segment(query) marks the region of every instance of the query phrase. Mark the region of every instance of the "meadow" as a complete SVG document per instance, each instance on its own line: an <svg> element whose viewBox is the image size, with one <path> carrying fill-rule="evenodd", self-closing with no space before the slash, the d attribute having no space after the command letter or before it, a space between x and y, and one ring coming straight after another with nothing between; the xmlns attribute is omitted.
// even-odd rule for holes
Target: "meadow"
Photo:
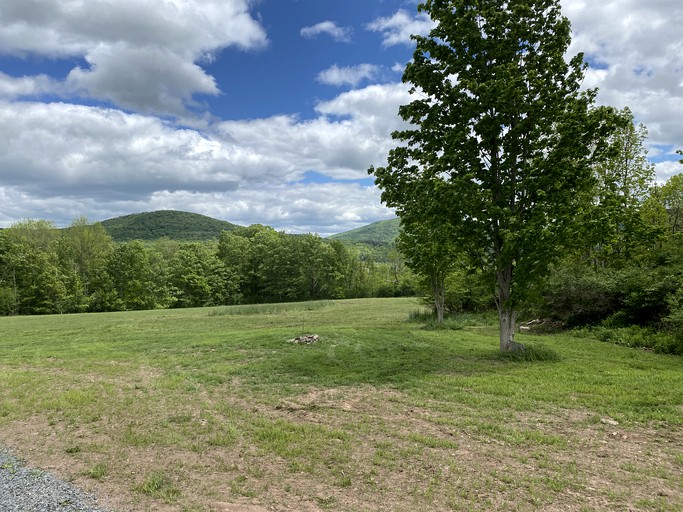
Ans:
<svg viewBox="0 0 683 512"><path fill-rule="evenodd" d="M530 348L524 358L499 354L495 319L485 316L453 318L446 329L428 329L415 313L420 307L416 299L361 299L273 305L0 318L0 442L29 464L53 472L98 495L102 505L118 511L313 511L578 510L683 510L683 358L622 347L565 334L524 334L517 337ZM304 346L286 341L301 334L318 334L321 342Z"/></svg>

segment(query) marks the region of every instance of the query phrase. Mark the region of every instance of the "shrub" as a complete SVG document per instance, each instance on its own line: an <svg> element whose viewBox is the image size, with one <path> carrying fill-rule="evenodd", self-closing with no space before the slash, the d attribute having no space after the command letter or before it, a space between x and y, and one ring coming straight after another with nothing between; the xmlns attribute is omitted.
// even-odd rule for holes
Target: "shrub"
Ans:
<svg viewBox="0 0 683 512"><path fill-rule="evenodd" d="M554 268L542 287L540 293L541 297L537 315L560 321L566 326L571 327L594 324L607 318L617 310L618 300L614 292L614 275L607 272L599 272L580 265L560 266Z"/></svg>

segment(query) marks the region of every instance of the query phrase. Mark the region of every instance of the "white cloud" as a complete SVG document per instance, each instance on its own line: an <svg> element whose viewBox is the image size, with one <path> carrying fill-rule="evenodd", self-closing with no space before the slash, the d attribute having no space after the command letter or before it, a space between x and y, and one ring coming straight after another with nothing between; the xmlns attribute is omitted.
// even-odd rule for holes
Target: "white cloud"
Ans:
<svg viewBox="0 0 683 512"><path fill-rule="evenodd" d="M194 54L231 46L246 48L257 47L265 43L265 32L250 15L248 9L251 2L247 0L204 0L200 1L176 0L118 0L114 2L103 0L23 0L19 2L4 1L2 7L2 23L0 27L0 47L3 53L17 55L32 53L49 56L79 56L84 55L101 45L109 46L119 43L126 43L134 47L163 46L179 53L188 52Z"/></svg>
<svg viewBox="0 0 683 512"><path fill-rule="evenodd" d="M570 56L582 51L593 67L586 76L585 87L599 87L598 101L617 107L629 106L634 113L636 120L645 124L649 131L649 144L668 146L673 145L679 146L683 140L683 85L683 41L680 30L683 25L683 8L679 0L656 0L645 2L637 0L617 0L610 2L588 2L584 0L562 0L563 12L572 22L573 40L570 50ZM659 178L663 178L670 168L660 163L657 167Z"/></svg>
<svg viewBox="0 0 683 512"><path fill-rule="evenodd" d="M657 183L664 183L671 177L678 174L683 173L683 165L677 161L668 161L657 163L655 165L655 170L657 178Z"/></svg>
<svg viewBox="0 0 683 512"><path fill-rule="evenodd" d="M213 53L230 46L246 49L259 48L266 44L266 36L261 26L249 15L249 0L119 0L115 2L100 0L26 0L21 2L1 2L0 52L15 56L38 55L50 58L65 57L83 57L89 65L88 69L74 68L70 73L66 84L48 83L53 93L64 94L66 90L95 99L107 100L127 109L165 114L181 114L193 105L193 94L218 94L215 80L195 63L210 58ZM39 83L40 77L24 78ZM16 96L24 94L20 89Z"/></svg>
<svg viewBox="0 0 683 512"><path fill-rule="evenodd" d="M356 228L379 220L392 218L394 214L380 203L379 190L372 186L364 186L354 183L296 183L292 184L269 184L255 188L242 188L234 191L210 193L164 192L155 193L142 207L152 210L169 208L188 210L243 225L258 223L269 225L279 230L283 229L293 233L313 232L324 236Z"/></svg>
<svg viewBox="0 0 683 512"><path fill-rule="evenodd" d="M313 39L322 34L326 34L332 37L336 42L350 42L352 33L350 28L346 27L340 27L333 21L327 20L308 27L301 28L300 35L308 39Z"/></svg>
<svg viewBox="0 0 683 512"><path fill-rule="evenodd" d="M155 47L132 48L126 45L114 45L95 49L87 55L90 69L75 68L68 74L67 85L69 89L87 97L107 100L116 105L139 112L156 112L180 115L184 114L187 106L193 105L192 96L198 94L218 95L219 91L215 80L190 60L165 48Z"/></svg>
<svg viewBox="0 0 683 512"><path fill-rule="evenodd" d="M82 213L95 220L132 212L168 208L196 211L242 224L259 222L294 231L333 233L392 216L379 202L379 193L374 186L363 186L351 180L366 180L368 166L384 164L389 149L394 145L388 134L402 126L396 112L409 98L405 85L375 85L344 93L317 106L318 117L302 121L293 116L276 116L262 119L221 122L204 131L180 129L155 117L109 109L61 103L0 102L0 124L3 128L3 143L0 147L1 184L0 189L0 227L20 218L50 218L63 226ZM314 171L340 183L304 183L306 171Z"/></svg>
<svg viewBox="0 0 683 512"><path fill-rule="evenodd" d="M343 93L332 100L318 104L316 110L322 115L315 119L301 122L291 115L248 121L232 121L220 123L219 128L225 139L259 154L276 155L284 161L278 173L293 181L305 171L314 170L335 179L358 179L367 177L366 170L371 165L383 165L389 150L394 144L389 135L393 131L403 126L397 114L399 106L409 100L408 88L400 84L375 85Z"/></svg>
<svg viewBox="0 0 683 512"><path fill-rule="evenodd" d="M350 85L355 87L364 80L372 80L377 76L381 69L379 66L365 63L354 66L341 67L334 65L318 74L317 79L319 82L336 86Z"/></svg>
<svg viewBox="0 0 683 512"><path fill-rule="evenodd" d="M47 75L28 76L20 77L12 77L4 73L0 72L0 99L12 99L20 97L40 95L58 90L60 86L57 82Z"/></svg>
<svg viewBox="0 0 683 512"><path fill-rule="evenodd" d="M237 147L214 141L194 130L172 128L155 118L108 109L56 103L10 103L0 105L0 126L4 127L4 143L0 149L0 166L3 170L3 183L33 195L90 197L105 200L109 197L143 197L159 189L180 189L235 188L254 164L253 157Z"/></svg>
<svg viewBox="0 0 683 512"><path fill-rule="evenodd" d="M379 18L367 25L367 29L376 32L382 33L383 37L383 46L387 47L397 45L413 45L410 35L426 35L437 25L424 13L419 13L414 15L404 10L400 10L391 16L387 17Z"/></svg>

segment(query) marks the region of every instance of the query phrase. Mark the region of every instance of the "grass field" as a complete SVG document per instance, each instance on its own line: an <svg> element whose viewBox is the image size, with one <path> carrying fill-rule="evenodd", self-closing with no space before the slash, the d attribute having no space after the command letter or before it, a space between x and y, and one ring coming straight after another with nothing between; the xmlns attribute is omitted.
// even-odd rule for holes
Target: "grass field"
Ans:
<svg viewBox="0 0 683 512"><path fill-rule="evenodd" d="M100 496L101 503L118 511L279 511L604 510L683 510L683 358L659 355L562 335L519 335L519 340L531 347L527 360L500 356L495 326L487 318L454 320L449 330L430 330L408 318L419 306L410 299L377 299L300 304L58 316L0 318L0 442L30 464L53 472ZM319 344L295 345L286 341L303 333L320 334Z"/></svg>

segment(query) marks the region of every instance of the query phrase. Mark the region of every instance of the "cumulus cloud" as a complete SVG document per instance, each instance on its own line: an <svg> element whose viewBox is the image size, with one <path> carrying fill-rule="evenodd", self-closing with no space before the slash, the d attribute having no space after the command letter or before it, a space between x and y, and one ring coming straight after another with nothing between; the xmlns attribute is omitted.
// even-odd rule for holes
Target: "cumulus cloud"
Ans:
<svg viewBox="0 0 683 512"><path fill-rule="evenodd" d="M29 96L35 96L50 93L60 88L58 82L46 75L15 77L10 76L0 71L0 99L10 99Z"/></svg>
<svg viewBox="0 0 683 512"><path fill-rule="evenodd" d="M354 66L340 67L336 64L318 74L317 79L319 82L330 85L339 86L347 85L356 86L365 80L372 80L378 75L381 69L379 66L365 63Z"/></svg>
<svg viewBox="0 0 683 512"><path fill-rule="evenodd" d="M163 191L154 194L146 204L149 209L185 209L222 219L241 225L248 225L256 223L266 224L293 233L315 233L325 236L363 226L375 221L394 217L393 212L380 204L379 190L372 186L366 186L356 183L326 183L318 184L291 183L287 184L267 184L261 187L224 192L206 193L169 192Z"/></svg>
<svg viewBox="0 0 683 512"><path fill-rule="evenodd" d="M683 172L683 165L676 160L672 161L668 161L660 162L655 164L655 170L657 178L657 183L664 183L671 177L675 175L679 174Z"/></svg>
<svg viewBox="0 0 683 512"><path fill-rule="evenodd" d="M372 31L381 33L383 37L383 46L387 47L397 45L412 45L411 35L427 35L436 25L427 14L423 13L413 14L401 9L391 16L379 18L368 24L367 29Z"/></svg>
<svg viewBox="0 0 683 512"><path fill-rule="evenodd" d="M52 81L50 93L63 93L67 91L100 100L107 100L123 108L166 114L179 114L191 107L193 94L218 94L218 89L214 79L195 63L210 58L213 53L230 46L246 49L262 47L267 43L266 33L248 12L249 0L207 0L200 2L189 2L182 0L122 0L115 2L87 0L28 0L20 2L3 2L0 6L0 52L14 56L38 55L50 58L83 57L90 67L84 69L77 67L72 70L64 87ZM39 83L40 77L24 78Z"/></svg>
<svg viewBox="0 0 683 512"><path fill-rule="evenodd" d="M276 155L288 164L280 168L280 175L293 181L305 171L313 170L335 179L359 179L367 177L366 170L371 165L382 165L393 142L388 134L403 126L397 114L400 105L409 101L408 88L401 84L389 84L371 86L346 92L329 101L319 103L316 108L320 116L312 120L300 121L294 116L283 116L247 121L232 121L220 123L219 130L225 138L258 154Z"/></svg>
<svg viewBox="0 0 683 512"><path fill-rule="evenodd" d="M4 127L5 143L0 150L0 166L3 170L3 184L33 195L68 195L105 200L111 196L120 197L144 196L160 189L180 190L187 189L234 188L254 164L251 157L239 148L214 141L194 130L172 128L156 118L126 113L116 110L67 104L13 103L0 105L0 125Z"/></svg>
<svg viewBox="0 0 683 512"><path fill-rule="evenodd" d="M637 121L645 124L649 130L649 144L668 146L679 144L683 137L683 70L683 40L680 36L680 28L683 24L683 11L678 0L660 0L649 2L641 2L637 0L620 0L612 2L587 2L583 0L562 0L563 12L572 22L573 40L570 50L571 56L582 51L592 67L586 78L585 87L599 87L599 102L620 108L628 105L633 111ZM664 177L665 166L658 165L658 176Z"/></svg>
<svg viewBox="0 0 683 512"><path fill-rule="evenodd" d="M350 42L351 40L352 32L350 28L346 27L340 27L333 21L327 20L311 26L304 27L300 31L300 35L308 39L313 39L322 34L326 34L332 37L336 42Z"/></svg>
<svg viewBox="0 0 683 512"><path fill-rule="evenodd" d="M155 113L155 112L182 115L186 112L186 108L193 105L192 95L197 94L218 95L219 90L214 78L206 74L203 69L190 60L166 48L156 47L133 48L126 45L117 44L110 46L97 48L88 54L86 59L90 65L86 70L78 67L70 72L67 79L67 88L86 97L108 100L114 104L133 111Z"/></svg>
<svg viewBox="0 0 683 512"><path fill-rule="evenodd" d="M220 122L207 131L178 128L155 117L106 108L59 103L0 102L0 126L4 127L0 156L3 179L0 188L0 226L10 224L4 219L44 216L65 225L80 213L96 220L131 212L168 208L191 210L243 224L259 222L294 231L336 232L392 216L379 202L379 192L368 183L367 167L385 163L387 152L394 145L388 135L403 125L395 112L409 97L405 85L375 85L345 93L317 105L317 117L303 121L294 116L275 116L261 119ZM313 170L341 183L305 183L306 172Z"/></svg>

